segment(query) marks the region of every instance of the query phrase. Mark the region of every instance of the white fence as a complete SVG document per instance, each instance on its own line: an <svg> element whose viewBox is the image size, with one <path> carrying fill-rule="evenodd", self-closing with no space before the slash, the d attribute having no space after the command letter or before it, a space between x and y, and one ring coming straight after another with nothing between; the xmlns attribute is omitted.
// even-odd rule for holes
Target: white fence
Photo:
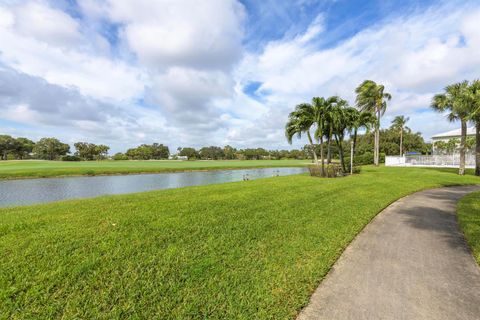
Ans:
<svg viewBox="0 0 480 320"><path fill-rule="evenodd" d="M403 157L397 156L387 156L385 160L385 166L409 166L432 167L458 167L460 162L460 158L459 154L453 154L451 155L426 155L404 156ZM475 156L472 154L466 154L466 168L475 168Z"/></svg>

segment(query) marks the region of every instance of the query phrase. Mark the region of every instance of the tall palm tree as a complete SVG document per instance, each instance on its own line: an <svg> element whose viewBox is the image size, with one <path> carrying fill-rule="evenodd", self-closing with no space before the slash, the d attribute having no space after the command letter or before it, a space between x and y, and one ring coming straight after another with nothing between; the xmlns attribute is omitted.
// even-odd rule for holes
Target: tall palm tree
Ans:
<svg viewBox="0 0 480 320"><path fill-rule="evenodd" d="M477 79L473 81L469 87L468 91L469 97L469 103L471 111L469 118L470 120L474 121L476 130L475 143L475 175L480 176L480 80Z"/></svg>
<svg viewBox="0 0 480 320"><path fill-rule="evenodd" d="M409 117L406 117L402 115L400 116L396 116L392 122L392 129L398 130L400 134L400 144L399 151L400 149L399 155L402 156L403 152L403 134L405 129L409 130L408 126L407 128L405 124L409 121Z"/></svg>
<svg viewBox="0 0 480 320"><path fill-rule="evenodd" d="M469 84L467 80L462 82L453 84L446 87L445 86L444 93L435 95L432 100L431 107L438 112L448 112L447 119L452 122L460 120L461 124L460 155L459 175L465 175L465 146L467 131L467 123L471 116L471 106L468 102L469 96Z"/></svg>
<svg viewBox="0 0 480 320"><path fill-rule="evenodd" d="M378 84L371 80L366 80L357 87L355 91L357 95L356 100L357 107L362 111L370 112L376 115L377 119L375 129L374 154L374 163L377 167L379 163L380 123L381 116L385 113L387 105L387 101L391 100L391 94L384 92L385 89L383 85Z"/></svg>
<svg viewBox="0 0 480 320"><path fill-rule="evenodd" d="M323 135L326 139L327 145L327 164L331 163L331 158L332 154L331 147L332 140L334 139L334 125L336 113L335 108L338 103L342 103L347 102L336 96L332 96L322 100L324 120L323 129Z"/></svg>
<svg viewBox="0 0 480 320"><path fill-rule="evenodd" d="M314 159L316 165L318 165L318 159L316 151L316 147L314 143L311 135L310 130L314 123L313 119L307 116L302 110L306 108L311 108L311 104L304 104L305 106L301 104L296 106L295 111L292 111L289 115L287 123L285 127L285 134L289 143L291 145L293 136L297 135L299 139L303 133L306 133L311 147Z"/></svg>
<svg viewBox="0 0 480 320"><path fill-rule="evenodd" d="M313 126L315 129L314 138L319 142L320 146L321 170L323 176L325 169L324 144L325 129L327 124L330 111L332 107L336 102L337 97L331 97L326 99L322 97L313 97L311 104L307 103L303 103L296 106L294 111L290 115L286 127L286 136L289 143L294 135L301 136L301 134L306 132L310 143L314 149L313 140L310 134L310 130ZM316 153L314 156L318 164Z"/></svg>
<svg viewBox="0 0 480 320"><path fill-rule="evenodd" d="M358 130L363 128L367 130L367 131L374 127L376 122L376 116L369 112L362 112L355 108L351 113L351 119L349 129L349 133L353 140L353 153L355 154L356 147L357 143Z"/></svg>
<svg viewBox="0 0 480 320"><path fill-rule="evenodd" d="M340 161L342 168L343 172L347 172L344 159L344 153L343 144L345 136L348 132L352 125L353 120L358 112L355 108L349 107L348 102L340 98L337 98L337 101L333 107L331 120L332 122L333 132L335 141L338 148Z"/></svg>
<svg viewBox="0 0 480 320"><path fill-rule="evenodd" d="M327 136L330 140L332 135L328 136L328 129L332 121L332 116L334 116L333 110L334 106L338 103L339 97L335 96L327 98L319 97L314 97L312 100L312 105L315 111L316 121L315 121L317 129L315 133L315 137L319 140L320 146L320 152L322 171L322 175L325 171L324 170L325 161L324 160L324 137Z"/></svg>

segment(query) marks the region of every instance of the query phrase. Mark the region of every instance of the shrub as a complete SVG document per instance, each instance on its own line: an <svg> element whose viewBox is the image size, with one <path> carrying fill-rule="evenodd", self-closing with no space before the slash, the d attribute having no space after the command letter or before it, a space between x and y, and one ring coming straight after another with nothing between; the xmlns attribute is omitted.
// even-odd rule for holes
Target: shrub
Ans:
<svg viewBox="0 0 480 320"><path fill-rule="evenodd" d="M373 153L369 152L365 152L364 154L355 156L353 162L354 167L357 166L373 164L374 162L374 157ZM379 162L384 164L385 160L385 153L380 153ZM350 157L345 157L344 162L345 160L345 164L348 168L350 165Z"/></svg>
<svg viewBox="0 0 480 320"><path fill-rule="evenodd" d="M122 153L117 153L111 158L114 160L128 160L128 156Z"/></svg>
<svg viewBox="0 0 480 320"><path fill-rule="evenodd" d="M319 177L334 178L344 176L344 174L340 165L338 164L327 164L329 165L325 165L325 172L322 173L322 167L319 165L309 165L308 168L311 176Z"/></svg>
<svg viewBox="0 0 480 320"><path fill-rule="evenodd" d="M81 161L81 160L78 156L70 155L66 155L61 157L61 161Z"/></svg>
<svg viewBox="0 0 480 320"><path fill-rule="evenodd" d="M354 164L353 169L353 174L357 174L361 173L361 166L355 166ZM350 163L349 163L347 164L346 165L346 172L347 170L346 174L350 174Z"/></svg>

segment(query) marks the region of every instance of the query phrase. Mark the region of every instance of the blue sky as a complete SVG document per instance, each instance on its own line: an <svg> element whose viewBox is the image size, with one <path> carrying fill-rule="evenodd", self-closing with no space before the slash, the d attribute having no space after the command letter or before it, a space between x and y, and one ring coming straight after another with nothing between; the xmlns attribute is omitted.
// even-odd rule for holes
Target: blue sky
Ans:
<svg viewBox="0 0 480 320"><path fill-rule="evenodd" d="M285 140L283 130L286 117L296 104L309 100L314 96L340 95L354 104L354 88L365 79L371 79L384 84L393 97L382 122L387 127L395 115L403 114L410 117L409 127L424 134L427 139L435 133L456 128L458 124L447 122L443 115L433 113L428 107L431 97L449 83L480 76L480 37L479 33L480 5L477 1L328 1L180 0L176 1L122 0L0 0L0 132L35 139L45 136L57 136L66 142L87 141L111 145L114 152L143 143L166 143L173 149L179 146L230 145L237 147L293 148L303 145L306 141L297 141L290 147Z"/></svg>

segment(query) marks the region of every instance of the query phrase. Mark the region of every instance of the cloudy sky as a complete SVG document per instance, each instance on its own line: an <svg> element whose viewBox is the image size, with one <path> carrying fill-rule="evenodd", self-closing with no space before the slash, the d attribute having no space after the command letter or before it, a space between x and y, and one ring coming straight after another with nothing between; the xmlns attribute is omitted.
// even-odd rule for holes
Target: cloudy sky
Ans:
<svg viewBox="0 0 480 320"><path fill-rule="evenodd" d="M432 95L451 82L480 77L480 1L343 0L321 1L299 0L286 1L266 0L164 0L51 0L0 0L0 133L37 139L46 136L56 136L66 142L85 141L109 144L115 152L142 143L160 142L175 148L179 146L230 145L242 147L288 148L283 131L288 112L297 104L318 96L340 95L354 104L354 88L365 79L371 79L384 84L393 97L383 122L386 127L395 115L403 114L410 117L409 127L428 138L435 133L456 128L459 124L449 124L443 116L431 112L428 107ZM303 145L306 141L297 141L292 147Z"/></svg>

